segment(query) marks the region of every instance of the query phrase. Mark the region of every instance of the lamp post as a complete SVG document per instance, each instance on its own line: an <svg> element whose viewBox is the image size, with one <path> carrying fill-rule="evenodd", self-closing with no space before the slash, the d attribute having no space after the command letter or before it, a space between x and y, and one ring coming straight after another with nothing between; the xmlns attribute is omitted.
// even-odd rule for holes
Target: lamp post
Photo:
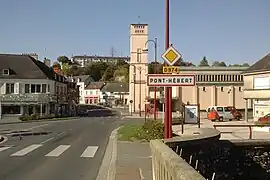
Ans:
<svg viewBox="0 0 270 180"><path fill-rule="evenodd" d="M142 50L147 52L148 50L148 48L146 48L148 43L150 42L154 43L154 63L155 61L154 69L154 73L157 74L157 38L153 39L155 40L150 40L146 41L145 46L146 49L144 49ZM157 90L155 86L154 89L154 120L156 120L156 111L157 107L155 106L157 106L156 99L156 90Z"/></svg>

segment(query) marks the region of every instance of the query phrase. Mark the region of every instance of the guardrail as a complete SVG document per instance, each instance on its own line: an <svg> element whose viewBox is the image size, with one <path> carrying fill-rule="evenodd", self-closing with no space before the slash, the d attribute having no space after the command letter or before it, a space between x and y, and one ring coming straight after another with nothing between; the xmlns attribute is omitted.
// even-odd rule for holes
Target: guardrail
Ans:
<svg viewBox="0 0 270 180"><path fill-rule="evenodd" d="M152 164L153 180L206 180L203 176L187 162L183 159L182 159L180 155L173 150L177 149L182 148L191 144L194 145L198 145L198 147L203 144L203 145L216 142L220 137L220 132L214 129L210 128L201 128L196 131L197 134L185 136L176 137L171 139L165 140L151 140L150 145L152 157Z"/></svg>
<svg viewBox="0 0 270 180"><path fill-rule="evenodd" d="M260 127L260 125L251 124L247 124L237 125L236 124L232 125L218 124L216 124L212 126L216 129L219 127L233 127L231 128L236 127L234 128L239 127L245 127L249 128L249 139L252 139L252 135L253 135L252 131L252 127ZM270 127L269 125L264 125L264 127ZM225 132L220 132L223 133ZM228 133L227 131L226 133ZM230 133L232 133L231 131Z"/></svg>

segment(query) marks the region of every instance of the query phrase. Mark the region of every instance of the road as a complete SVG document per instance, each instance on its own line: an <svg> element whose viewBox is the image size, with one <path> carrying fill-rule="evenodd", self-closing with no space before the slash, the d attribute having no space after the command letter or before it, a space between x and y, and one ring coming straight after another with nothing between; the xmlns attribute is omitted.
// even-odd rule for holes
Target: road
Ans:
<svg viewBox="0 0 270 180"><path fill-rule="evenodd" d="M0 145L0 179L3 180L54 180L58 179L73 180L95 180L104 154L111 131L121 124L121 119L118 117L85 117L73 120L63 121L15 124L0 125L0 134L5 134L9 139L4 143ZM35 135L23 136L21 141L19 136L12 136L12 131L19 131L19 130L25 133L34 132L46 132L49 134L41 135Z"/></svg>

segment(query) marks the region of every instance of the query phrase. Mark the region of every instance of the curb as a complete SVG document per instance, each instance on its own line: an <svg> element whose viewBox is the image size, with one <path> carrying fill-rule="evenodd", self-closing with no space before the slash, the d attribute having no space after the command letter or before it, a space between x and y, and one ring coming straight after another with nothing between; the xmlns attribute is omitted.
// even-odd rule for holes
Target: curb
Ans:
<svg viewBox="0 0 270 180"><path fill-rule="evenodd" d="M81 118L79 117L69 117L71 118L63 119L65 118L61 119L60 118L55 120L51 119L39 120L35 120L23 121L13 122L9 122L1 123L1 119L0 122L0 127L1 125L12 124L19 124L26 123L41 122L53 122L60 121L75 120Z"/></svg>
<svg viewBox="0 0 270 180"><path fill-rule="evenodd" d="M9 139L5 136L0 135L0 144L1 144L7 141Z"/></svg>
<svg viewBox="0 0 270 180"><path fill-rule="evenodd" d="M102 163L99 170L96 180L115 180L116 169L117 151L117 132L120 127L114 129L111 134L109 138L109 141L103 158Z"/></svg>

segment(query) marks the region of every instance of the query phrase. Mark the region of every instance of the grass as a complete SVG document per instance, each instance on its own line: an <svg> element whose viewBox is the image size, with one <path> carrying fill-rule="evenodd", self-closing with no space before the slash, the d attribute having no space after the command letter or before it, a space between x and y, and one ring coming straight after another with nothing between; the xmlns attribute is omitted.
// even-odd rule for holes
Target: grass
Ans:
<svg viewBox="0 0 270 180"><path fill-rule="evenodd" d="M122 126L118 131L118 140L123 141L133 141L138 139L138 132L141 130L142 126L143 125L133 124L129 124Z"/></svg>
<svg viewBox="0 0 270 180"><path fill-rule="evenodd" d="M162 122L158 120L147 119L143 124L127 124L121 127L118 131L118 140L123 141L135 141L139 140L145 142L149 141L153 139L162 139L164 134L164 126Z"/></svg>

